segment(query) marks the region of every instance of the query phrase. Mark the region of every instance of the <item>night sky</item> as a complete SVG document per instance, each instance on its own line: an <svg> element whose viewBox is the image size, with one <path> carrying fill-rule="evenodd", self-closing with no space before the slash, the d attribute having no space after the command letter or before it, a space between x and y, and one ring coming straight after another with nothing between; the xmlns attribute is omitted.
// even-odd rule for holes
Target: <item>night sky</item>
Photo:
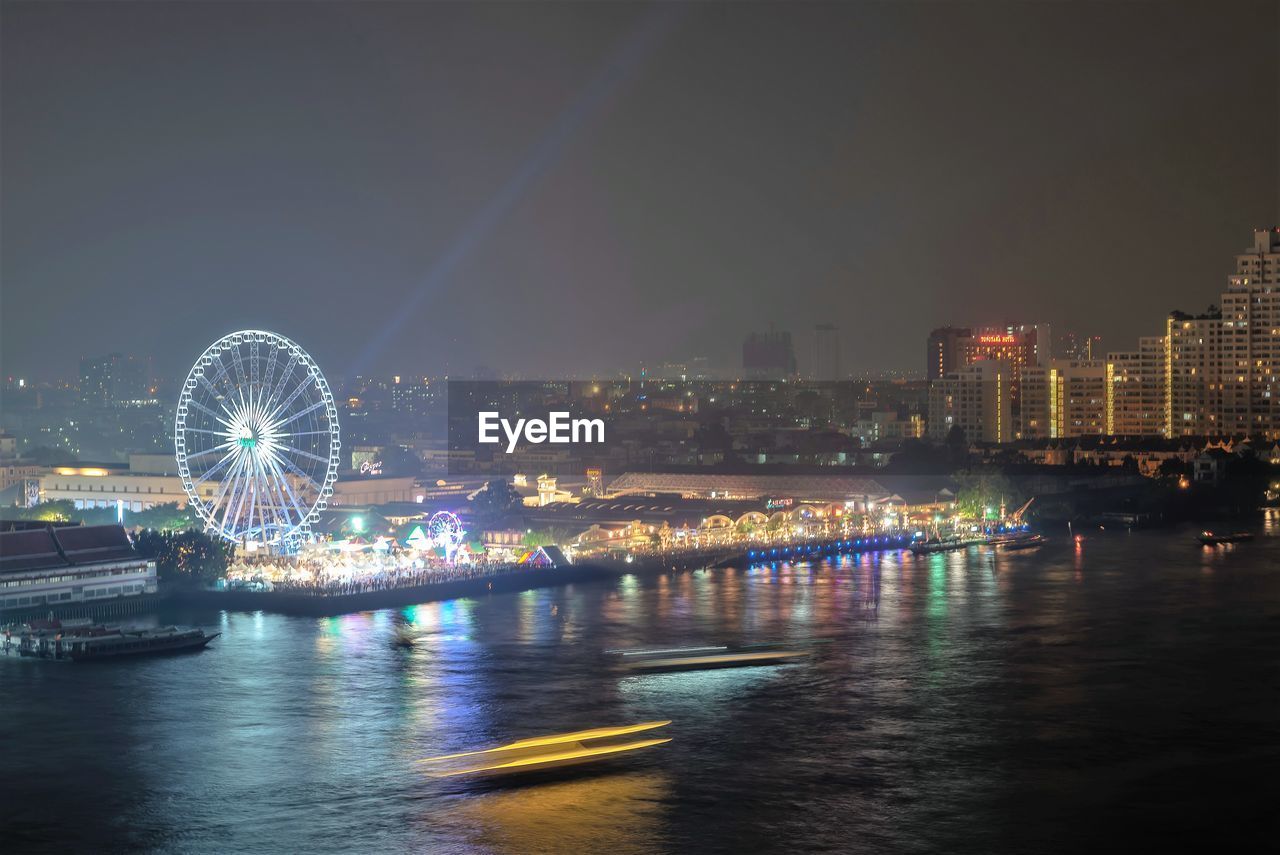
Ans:
<svg viewBox="0 0 1280 855"><path fill-rule="evenodd" d="M1104 336L1109 349L1131 348L1137 335L1159 333L1168 309L1199 310L1215 300L1254 227L1279 222L1280 3L954 3L736 5L305 3L3 3L2 54L2 374L74 378L78 357L116 351L155 355L158 372L181 376L209 342L232 329L261 326L297 339L334 378L359 372L468 374L480 365L527 375L576 376L707 354L722 369L736 368L743 334L773 323L796 334L801 356L814 323L839 323L848 367L923 369L925 334L943 323L1038 322Z"/></svg>

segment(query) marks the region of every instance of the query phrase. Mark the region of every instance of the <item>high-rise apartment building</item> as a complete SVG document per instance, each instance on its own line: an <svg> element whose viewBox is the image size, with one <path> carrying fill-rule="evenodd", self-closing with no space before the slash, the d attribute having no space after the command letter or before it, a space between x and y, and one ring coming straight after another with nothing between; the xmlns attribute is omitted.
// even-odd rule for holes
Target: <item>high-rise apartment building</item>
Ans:
<svg viewBox="0 0 1280 855"><path fill-rule="evenodd" d="M744 376L748 379L781 379L795 376L797 367L794 349L790 332L770 330L766 333L750 333L744 341L742 351L742 361Z"/></svg>
<svg viewBox="0 0 1280 855"><path fill-rule="evenodd" d="M1101 336L1083 336L1069 330L1062 336L1056 354L1062 358L1077 361L1089 361L1101 356Z"/></svg>
<svg viewBox="0 0 1280 855"><path fill-rule="evenodd" d="M1030 366L1023 371L1022 418L1020 424L1020 437L1027 439L1062 438L1104 434L1107 426L1107 364L1101 360L1054 360L1045 365Z"/></svg>
<svg viewBox="0 0 1280 855"><path fill-rule="evenodd" d="M80 399L83 404L94 406L115 407L154 404L156 400L151 384L150 360L116 353L96 358L81 358L80 363Z"/></svg>
<svg viewBox="0 0 1280 855"><path fill-rule="evenodd" d="M834 381L842 379L841 351L838 327L830 322L814 326L812 362L810 372L812 379L820 381Z"/></svg>
<svg viewBox="0 0 1280 855"><path fill-rule="evenodd" d="M394 412L415 415L420 415L429 411L434 401L435 390L431 385L428 378L416 378L395 376L391 388L391 408Z"/></svg>
<svg viewBox="0 0 1280 855"><path fill-rule="evenodd" d="M928 337L927 350L926 376L931 380L940 379L953 372L963 365L962 342L972 337L972 330L967 328L944 327L933 330Z"/></svg>
<svg viewBox="0 0 1280 855"><path fill-rule="evenodd" d="M1253 249L1236 257L1236 272L1229 277L1227 291L1222 294L1220 341L1220 415L1217 431L1280 438L1280 336L1280 228L1255 230Z"/></svg>
<svg viewBox="0 0 1280 855"><path fill-rule="evenodd" d="M1109 353L1106 362L1107 434L1123 436L1149 436L1162 435L1166 433L1165 380L1165 338L1161 336L1146 336L1139 339L1138 349L1134 351Z"/></svg>
<svg viewBox="0 0 1280 855"><path fill-rule="evenodd" d="M1165 350L1165 434L1172 437L1185 436L1201 436L1219 432L1218 421L1221 415L1220 352L1219 340L1223 318L1216 312L1194 315L1173 311L1166 320Z"/></svg>
<svg viewBox="0 0 1280 855"><path fill-rule="evenodd" d="M928 434L933 439L946 441L953 427L959 427L969 442L1003 443L1014 439L1010 392L1012 371L1007 361L983 360L963 367L931 383L929 389Z"/></svg>

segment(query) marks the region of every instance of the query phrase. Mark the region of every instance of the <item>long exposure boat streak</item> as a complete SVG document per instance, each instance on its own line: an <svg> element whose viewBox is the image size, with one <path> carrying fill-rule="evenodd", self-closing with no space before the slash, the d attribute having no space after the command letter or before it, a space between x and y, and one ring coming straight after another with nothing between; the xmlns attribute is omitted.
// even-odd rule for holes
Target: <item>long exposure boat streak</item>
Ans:
<svg viewBox="0 0 1280 855"><path fill-rule="evenodd" d="M481 776L498 776L538 771L584 764L612 758L624 753L657 746L671 741L669 737L632 739L631 735L666 726L671 721L656 721L627 726L595 729L551 736L526 739L492 749L429 758L419 761L432 777Z"/></svg>

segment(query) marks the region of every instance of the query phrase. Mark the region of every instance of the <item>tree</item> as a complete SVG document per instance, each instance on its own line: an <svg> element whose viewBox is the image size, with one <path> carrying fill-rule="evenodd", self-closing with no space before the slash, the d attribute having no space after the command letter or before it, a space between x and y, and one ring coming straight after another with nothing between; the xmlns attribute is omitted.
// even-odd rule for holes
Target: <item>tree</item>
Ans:
<svg viewBox="0 0 1280 855"><path fill-rule="evenodd" d="M166 503L136 512L125 512L125 522L126 526L171 531L180 531L199 527L198 523L189 508L179 508L176 503Z"/></svg>
<svg viewBox="0 0 1280 855"><path fill-rule="evenodd" d="M516 512L523 505L523 499L507 480L490 480L471 500L472 515L483 524L490 525Z"/></svg>
<svg viewBox="0 0 1280 855"><path fill-rule="evenodd" d="M14 515L17 519L49 522L70 522L75 514L77 519L83 512L77 510L71 500L45 501L29 508L16 509Z"/></svg>
<svg viewBox="0 0 1280 855"><path fill-rule="evenodd" d="M969 450L966 434L963 428L958 424L952 426L947 434L946 443L952 463L958 463L967 459Z"/></svg>
<svg viewBox="0 0 1280 855"><path fill-rule="evenodd" d="M965 469L955 475L958 486L956 497L956 506L961 516L972 518L982 518L988 516L987 509L997 510L1001 505L1014 506L1021 504L1021 497L1011 481L997 469Z"/></svg>
<svg viewBox="0 0 1280 855"><path fill-rule="evenodd" d="M531 549L548 545L554 545L558 546L567 543L573 538L569 529L561 527L550 527L550 528L526 532L522 540L524 546Z"/></svg>
<svg viewBox="0 0 1280 855"><path fill-rule="evenodd" d="M140 532L134 540L135 549L142 555L156 562L158 578L163 581L207 584L225 575L227 567L234 554L234 545L220 538L216 539L196 529L176 532L165 532L147 529Z"/></svg>
<svg viewBox="0 0 1280 855"><path fill-rule="evenodd" d="M117 522L119 518L115 507L97 508L76 508L71 500L55 500L41 503L31 508L15 510L14 516L19 519L56 523L82 523L86 525L109 525ZM130 528L149 528L171 530L182 530L197 527L197 522L188 509L179 509L176 503L167 503L136 512L125 510L123 524Z"/></svg>

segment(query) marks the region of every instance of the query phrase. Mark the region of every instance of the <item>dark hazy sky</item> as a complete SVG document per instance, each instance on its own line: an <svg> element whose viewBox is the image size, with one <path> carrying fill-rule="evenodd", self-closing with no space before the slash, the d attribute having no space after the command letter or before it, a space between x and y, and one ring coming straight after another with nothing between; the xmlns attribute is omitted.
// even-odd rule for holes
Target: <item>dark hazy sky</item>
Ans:
<svg viewBox="0 0 1280 855"><path fill-rule="evenodd" d="M922 369L925 334L935 325L1023 320L1104 335L1110 348L1158 331L1169 308L1199 309L1215 299L1253 227L1279 220L1280 3L1189 3L578 4L260 3L5 3L2 14L0 305L4 375L73 376L78 357L116 350L154 354L160 371L179 376L214 337L241 327L268 327L298 340L336 377L358 369L407 373L471 372L477 365L558 377L702 354L735 366L743 333L774 323L804 343L815 322L839 324L848 365Z"/></svg>

